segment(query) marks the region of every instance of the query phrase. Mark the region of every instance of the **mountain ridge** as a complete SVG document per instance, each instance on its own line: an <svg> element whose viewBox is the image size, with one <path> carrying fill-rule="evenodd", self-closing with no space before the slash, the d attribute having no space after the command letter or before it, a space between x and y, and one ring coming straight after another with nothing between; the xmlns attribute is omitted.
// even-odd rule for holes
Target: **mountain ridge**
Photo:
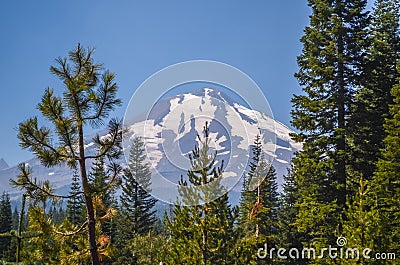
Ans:
<svg viewBox="0 0 400 265"><path fill-rule="evenodd" d="M9 167L8 163L3 159L5 158L1 158L0 161L0 170L3 170L9 168Z"/></svg>

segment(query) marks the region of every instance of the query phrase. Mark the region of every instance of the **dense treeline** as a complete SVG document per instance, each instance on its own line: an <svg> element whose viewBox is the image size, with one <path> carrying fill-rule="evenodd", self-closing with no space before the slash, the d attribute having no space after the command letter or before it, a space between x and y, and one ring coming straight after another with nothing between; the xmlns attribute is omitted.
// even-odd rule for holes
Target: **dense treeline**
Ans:
<svg viewBox="0 0 400 265"><path fill-rule="evenodd" d="M298 152L293 162L292 172L296 189L296 199L295 206L297 210L293 225L305 236L304 246L321 248L336 244L336 237L345 236L349 247L362 249L369 248L377 252L388 252L399 253L398 238L399 219L394 216L399 212L398 202L391 199L399 194L398 186L399 172L389 167L400 163L399 152L392 148L397 145L399 139L397 119L398 113L398 97L399 69L395 67L399 65L399 1L377 0L371 14L365 11L366 1L361 0L347 1L316 1L308 1L313 11L310 22L302 39L303 51L298 60L300 70L296 75L304 91L303 95L295 95L293 99L292 124L300 131L293 135L294 139L303 143L303 150ZM357 261L346 261L345 264L386 264L388 262L361 258ZM327 258L312 260L308 264L337 264L337 260Z"/></svg>
<svg viewBox="0 0 400 265"><path fill-rule="evenodd" d="M71 169L71 189L68 195L55 194L51 183L36 181L29 166L21 163L19 176L11 182L24 193L21 207L12 211L9 196L3 193L0 203L0 259L9 262L19 261L35 264L255 264L396 264L395 261L369 259L364 256L354 259L335 259L327 255L317 258L301 254L304 248L320 250L329 246L372 249L371 257L376 253L394 253L400 258L400 66L399 2L395 0L376 0L372 12L366 12L366 0L308 0L312 13L302 38L303 50L298 59L299 71L295 74L304 92L293 96L292 124L296 129L291 138L303 144L302 150L297 152L285 177L282 192L278 193L275 170L266 158L262 149L264 139L260 134L254 140L249 171L244 175L240 205L230 205L228 195L220 183L224 167L215 161L216 153L212 153L208 124L205 125L190 156L191 168L180 180L180 193L185 203L172 206L160 219L155 212L156 200L148 194L151 183L150 165L146 163L144 144L139 136L132 140L128 166L124 170L118 163L121 154L121 122L115 118L109 122L107 137L95 137L96 154L85 154L84 140L86 127L98 128L103 125L109 114L121 102L116 96L117 88L113 74L93 61L93 51L79 46L66 57L57 59L58 67L51 67L51 72L60 78L66 88L62 97L55 96L52 89L47 89L37 108L54 127L39 127L36 116L19 124L19 136L21 147L31 150L43 164L49 167L66 163ZM210 192L221 195L215 200L209 201ZM207 189L194 189L190 187L207 185ZM347 240L338 246L338 237ZM284 248L287 252L279 252L278 248Z"/></svg>

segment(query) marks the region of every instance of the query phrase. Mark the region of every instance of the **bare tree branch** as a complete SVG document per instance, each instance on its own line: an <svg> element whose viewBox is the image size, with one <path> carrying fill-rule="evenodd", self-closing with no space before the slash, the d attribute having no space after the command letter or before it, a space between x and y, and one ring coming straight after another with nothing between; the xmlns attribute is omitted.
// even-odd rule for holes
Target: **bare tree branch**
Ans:
<svg viewBox="0 0 400 265"><path fill-rule="evenodd" d="M39 191L43 194L47 195L49 197L61 199L67 199L72 198L78 195L83 193L82 191L78 192L68 195L61 195L55 194L44 188L40 185L37 184L35 180L34 182L29 175L32 173L30 169L27 170L25 164L21 164L20 163L19 168L21 170L21 174L18 177L20 178L16 181L11 179L10 180L11 185L19 187L22 187L28 190L34 190Z"/></svg>
<svg viewBox="0 0 400 265"><path fill-rule="evenodd" d="M56 234L64 236L72 236L80 232L86 227L88 222L86 220L78 229L71 232L65 233L66 232L62 232L55 230L54 231Z"/></svg>

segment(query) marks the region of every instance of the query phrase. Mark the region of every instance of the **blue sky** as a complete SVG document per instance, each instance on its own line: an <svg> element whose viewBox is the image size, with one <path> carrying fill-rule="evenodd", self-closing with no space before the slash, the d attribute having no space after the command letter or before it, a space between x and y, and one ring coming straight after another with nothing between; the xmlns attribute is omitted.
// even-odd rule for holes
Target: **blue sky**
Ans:
<svg viewBox="0 0 400 265"><path fill-rule="evenodd" d="M299 85L293 75L297 70L296 57L301 53L301 44L299 40L308 21L309 10L305 0L211 1L128 1L3 1L0 5L1 40L0 45L0 65L1 85L0 110L2 121L0 133L1 145L0 154L11 166L33 157L31 153L21 150L18 145L17 130L18 123L37 113L36 107L46 87L52 87L58 92L62 91L62 86L58 79L49 73L49 68L57 57L64 56L80 42L85 47L90 46L96 48L95 59L117 74L116 80L119 85L119 96L123 101L123 105L116 110L113 116L122 117L132 93L150 75L163 68L183 61L201 59L220 61L231 65L245 72L261 87L267 98L276 119L287 125L290 124L291 97L293 93L300 93Z"/></svg>

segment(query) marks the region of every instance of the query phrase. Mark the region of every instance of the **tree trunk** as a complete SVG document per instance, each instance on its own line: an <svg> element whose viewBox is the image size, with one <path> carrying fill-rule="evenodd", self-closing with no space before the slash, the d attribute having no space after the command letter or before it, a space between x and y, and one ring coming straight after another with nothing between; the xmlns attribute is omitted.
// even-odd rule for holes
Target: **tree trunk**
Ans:
<svg viewBox="0 0 400 265"><path fill-rule="evenodd" d="M139 185L137 181L135 179L135 194L134 201L135 199L134 206L134 232L137 234L139 232L138 221L138 211L137 213L138 207L138 185ZM137 174L136 175L137 177Z"/></svg>
<svg viewBox="0 0 400 265"><path fill-rule="evenodd" d="M338 203L340 208L344 208L346 201L346 176L345 153L346 149L345 130L345 99L346 95L345 90L344 64L343 59L339 58L343 55L344 50L343 35L343 29L339 31L338 42L338 52L339 56L338 67L338 97L337 101L338 115L337 119L338 123L339 135L337 139L337 178L339 186L338 195Z"/></svg>
<svg viewBox="0 0 400 265"><path fill-rule="evenodd" d="M17 240L16 260L17 265L20 261L21 244L22 236L22 225L24 214L25 207L26 201L26 194L23 194L22 199L22 204L19 219L18 223Z"/></svg>
<svg viewBox="0 0 400 265"><path fill-rule="evenodd" d="M90 192L87 176L86 167L86 163L84 149L84 142L82 125L78 126L79 140L80 157L79 161L81 178L83 191L84 192L85 202L87 210L88 232L88 236L89 248L92 264L93 265L100 265L100 262L97 249L95 230L95 217L92 196Z"/></svg>
<svg viewBox="0 0 400 265"><path fill-rule="evenodd" d="M259 207L260 203L260 199L261 193L260 191L261 187L259 186L261 186L260 182L257 188L257 200L256 202ZM257 239L259 236L259 225L257 219L256 220L255 236Z"/></svg>
<svg viewBox="0 0 400 265"><path fill-rule="evenodd" d="M208 260L207 251L207 243L208 239L207 230L207 213L206 204L204 204L203 209L205 215L204 218L204 223L202 229L202 265L207 265L207 258Z"/></svg>
<svg viewBox="0 0 400 265"><path fill-rule="evenodd" d="M202 255L202 265L207 265L207 251L206 247L207 241L207 231L203 230L203 234L202 237L203 235L202 241L203 239Z"/></svg>

